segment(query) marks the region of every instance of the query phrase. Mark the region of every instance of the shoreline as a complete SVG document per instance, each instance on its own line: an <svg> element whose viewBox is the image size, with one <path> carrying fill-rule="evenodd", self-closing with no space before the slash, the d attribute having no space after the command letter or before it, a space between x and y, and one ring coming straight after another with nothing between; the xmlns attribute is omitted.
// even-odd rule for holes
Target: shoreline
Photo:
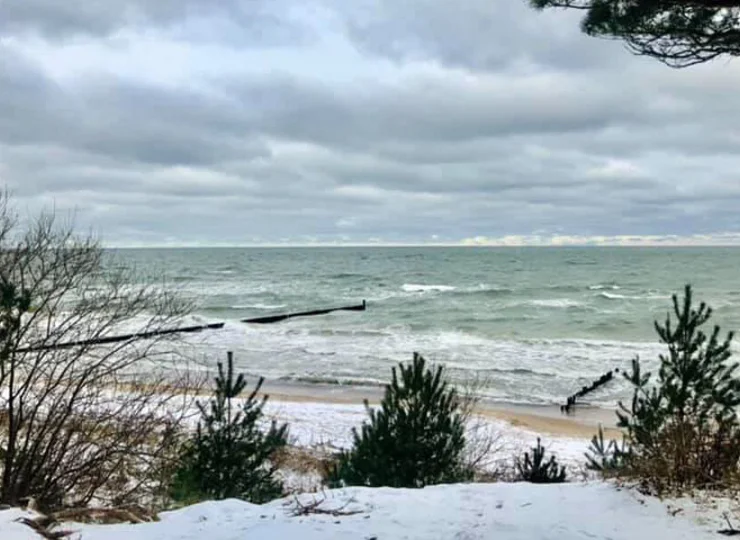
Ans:
<svg viewBox="0 0 740 540"><path fill-rule="evenodd" d="M568 415L563 414L557 405L531 405L482 401L476 409L477 415L483 418L501 420L515 427L552 436L586 439L590 439L596 434L600 423L604 428L605 436L612 438L621 438L621 433L616 426L616 416L614 410L585 405L577 408L575 413ZM315 403L331 405L362 405L366 399L371 405L379 404L383 394L383 388L350 386L344 387L330 385L286 383L281 381L265 381L260 395L268 395L271 403Z"/></svg>

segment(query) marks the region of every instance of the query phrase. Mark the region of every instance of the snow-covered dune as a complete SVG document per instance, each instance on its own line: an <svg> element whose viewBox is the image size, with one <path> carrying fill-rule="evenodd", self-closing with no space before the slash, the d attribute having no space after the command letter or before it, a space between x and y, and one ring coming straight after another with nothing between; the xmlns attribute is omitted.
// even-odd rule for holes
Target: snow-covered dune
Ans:
<svg viewBox="0 0 740 540"><path fill-rule="evenodd" d="M610 484L597 482L588 484L569 484L542 486L520 483L512 484L504 483L438 486L417 490L381 488L356 488L328 491L322 495L304 495L299 498L304 508L313 501L323 500L318 508L330 513L300 515L295 499L290 498L259 506L235 500L202 503L179 510L162 514L160 522L135 525L70 525L65 528L74 530L81 540L281 540L285 539L320 540L462 539L529 540L609 539L614 540L689 540L716 539L717 519L702 523L682 513L673 516L670 508L656 499L645 498L629 490L619 490ZM26 526L12 521L25 514L19 510L0 511L0 537L4 540L37 540L37 536Z"/></svg>

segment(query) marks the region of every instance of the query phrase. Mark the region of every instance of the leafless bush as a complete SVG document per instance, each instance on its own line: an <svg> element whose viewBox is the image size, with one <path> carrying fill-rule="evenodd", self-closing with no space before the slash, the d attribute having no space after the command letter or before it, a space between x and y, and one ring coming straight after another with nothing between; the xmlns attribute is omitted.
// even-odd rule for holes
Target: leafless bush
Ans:
<svg viewBox="0 0 740 540"><path fill-rule="evenodd" d="M157 477L165 468L191 407L192 392L162 392L164 386L197 389L201 383L186 372L174 376L164 367L182 363L174 334L101 345L89 342L120 332L151 332L176 326L190 311L190 304L116 261L94 238L74 235L73 227L56 223L53 216L46 213L21 230L6 195L0 202L0 474L0 502L16 505L24 497L33 496L46 511L68 505L79 507L91 502L121 504L156 491ZM63 346L71 342L84 342L75 346Z"/></svg>
<svg viewBox="0 0 740 540"><path fill-rule="evenodd" d="M284 506L289 507L290 515L294 517L312 515L326 515L334 517L346 516L350 516L362 513L362 510L348 510L347 507L352 503L357 502L353 499L347 500L344 504L339 507L333 508L325 508L321 506L326 502L326 496L322 494L322 496L318 498L314 496L312 501L305 504L301 502L297 496L294 496L292 502L286 502Z"/></svg>
<svg viewBox="0 0 740 540"><path fill-rule="evenodd" d="M731 490L740 484L740 473L737 468L740 457L740 449L736 442L726 440L724 432L712 431L715 425L703 426L693 418L687 418L681 423L666 424L661 433L654 437L656 449L638 454L631 455L627 466L615 472L619 477L640 479L644 492L660 495L673 493L680 494L692 482L705 489Z"/></svg>
<svg viewBox="0 0 740 540"><path fill-rule="evenodd" d="M489 385L489 380L476 372L457 386L460 398L460 408L466 427L466 439L465 460L470 470L474 471L477 480L490 480L496 476L495 470L497 461L497 455L503 448L501 434L479 414L479 410L484 391Z"/></svg>

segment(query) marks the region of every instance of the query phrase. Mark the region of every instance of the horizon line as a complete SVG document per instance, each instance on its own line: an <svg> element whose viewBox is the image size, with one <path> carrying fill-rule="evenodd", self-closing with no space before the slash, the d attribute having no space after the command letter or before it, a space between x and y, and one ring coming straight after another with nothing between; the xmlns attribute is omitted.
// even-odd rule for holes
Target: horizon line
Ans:
<svg viewBox="0 0 740 540"><path fill-rule="evenodd" d="M341 244L331 243L312 243L308 244L294 243L236 244L162 244L140 245L133 244L127 245L103 245L103 249L250 249L313 248L319 249L324 248L463 248L588 248L599 248L603 247L618 248L706 248L710 247L725 248L740 248L740 242L728 243L671 243L667 242L645 243L634 242L636 243L583 243L561 244L535 244L531 243L509 244L435 243L345 243Z"/></svg>

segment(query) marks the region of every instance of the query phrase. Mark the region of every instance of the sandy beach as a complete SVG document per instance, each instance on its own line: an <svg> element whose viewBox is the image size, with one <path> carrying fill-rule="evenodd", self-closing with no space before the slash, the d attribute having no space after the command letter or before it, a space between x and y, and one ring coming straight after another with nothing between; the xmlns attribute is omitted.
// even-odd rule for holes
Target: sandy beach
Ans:
<svg viewBox="0 0 740 540"><path fill-rule="evenodd" d="M619 437L619 432L616 428L616 417L614 410L583 405L570 415L563 414L557 406L545 406L523 405L482 401L476 411L481 417L505 422L514 427L540 434L558 437L591 439L601 424L605 429L605 435L612 437ZM384 388L367 386L347 386L312 384L301 384L265 381L263 392L269 396L271 402L289 404L306 403L334 405L361 406L366 399L370 404L379 404Z"/></svg>

